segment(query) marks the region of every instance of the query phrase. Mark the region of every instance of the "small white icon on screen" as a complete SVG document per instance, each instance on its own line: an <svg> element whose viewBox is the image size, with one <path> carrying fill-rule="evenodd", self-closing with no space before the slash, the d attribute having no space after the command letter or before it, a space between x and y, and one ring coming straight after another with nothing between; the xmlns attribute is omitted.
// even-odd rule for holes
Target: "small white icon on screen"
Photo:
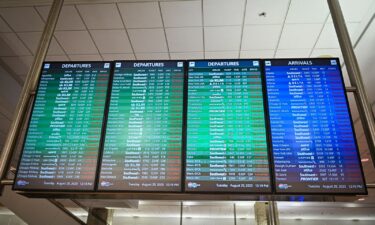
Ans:
<svg viewBox="0 0 375 225"><path fill-rule="evenodd" d="M259 66L259 61L253 61L253 66Z"/></svg>
<svg viewBox="0 0 375 225"><path fill-rule="evenodd" d="M189 62L189 67L195 67L195 62Z"/></svg>
<svg viewBox="0 0 375 225"><path fill-rule="evenodd" d="M50 64L45 64L44 67L44 69L49 69L50 68Z"/></svg>
<svg viewBox="0 0 375 225"><path fill-rule="evenodd" d="M110 67L110 63L105 63L104 66L104 68L109 68Z"/></svg>
<svg viewBox="0 0 375 225"><path fill-rule="evenodd" d="M183 67L183 62L177 62L177 67Z"/></svg>
<svg viewBox="0 0 375 225"><path fill-rule="evenodd" d="M337 65L337 61L335 60L331 60L331 65Z"/></svg>
<svg viewBox="0 0 375 225"><path fill-rule="evenodd" d="M267 66L271 66L271 61L265 61L265 65Z"/></svg>
<svg viewBox="0 0 375 225"><path fill-rule="evenodd" d="M121 67L121 63L119 62L118 61L115 65L116 69L117 68Z"/></svg>

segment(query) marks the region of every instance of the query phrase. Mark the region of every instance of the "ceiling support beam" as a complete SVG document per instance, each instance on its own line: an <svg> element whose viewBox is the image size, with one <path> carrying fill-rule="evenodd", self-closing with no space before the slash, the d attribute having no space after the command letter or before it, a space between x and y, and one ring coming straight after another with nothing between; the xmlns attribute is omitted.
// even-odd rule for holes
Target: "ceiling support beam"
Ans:
<svg viewBox="0 0 375 225"><path fill-rule="evenodd" d="M38 82L43 62L47 54L48 49L62 8L64 0L54 0L49 13L39 44L36 54L34 58L33 63L29 71L21 93L20 98L17 104L13 118L3 149L1 153L0 162L0 181L6 178L8 172L8 168L13 155L14 150L26 115L28 110L28 106L32 95L36 89ZM0 186L0 195L2 192L2 186Z"/></svg>
<svg viewBox="0 0 375 225"><path fill-rule="evenodd" d="M358 107L359 115L360 116L367 142L374 166L375 168L375 124L370 103L369 103L361 75L359 67L345 22L343 14L338 0L327 0L336 32L345 63L348 72L348 76L352 85L357 89L354 93Z"/></svg>

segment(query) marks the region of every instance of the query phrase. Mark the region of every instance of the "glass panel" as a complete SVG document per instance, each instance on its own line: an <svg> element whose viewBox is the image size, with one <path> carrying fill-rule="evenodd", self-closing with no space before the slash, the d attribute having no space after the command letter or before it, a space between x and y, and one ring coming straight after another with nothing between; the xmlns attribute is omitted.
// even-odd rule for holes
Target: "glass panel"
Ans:
<svg viewBox="0 0 375 225"><path fill-rule="evenodd" d="M162 225L167 225L180 224L180 202L174 201L140 201L138 207L139 208L129 208L115 209L113 221L113 225L120 225L124 224L155 225L155 224Z"/></svg>
<svg viewBox="0 0 375 225"><path fill-rule="evenodd" d="M278 202L278 205L281 225L292 225L296 224L303 225L318 224L341 225L357 224L366 225L374 224L375 218L374 210L375 204L365 204L360 201L356 201L355 203L333 202L323 202L325 203L317 202Z"/></svg>

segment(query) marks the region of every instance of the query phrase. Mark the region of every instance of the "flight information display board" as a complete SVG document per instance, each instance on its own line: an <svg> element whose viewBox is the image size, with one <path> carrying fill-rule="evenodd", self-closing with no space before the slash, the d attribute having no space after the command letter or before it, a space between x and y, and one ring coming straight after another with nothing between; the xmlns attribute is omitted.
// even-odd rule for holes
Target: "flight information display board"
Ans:
<svg viewBox="0 0 375 225"><path fill-rule="evenodd" d="M111 63L107 62L83 63L65 62L63 63L44 63L32 112L15 181L14 189L21 190L94 190L97 164L106 99L111 67Z"/></svg>
<svg viewBox="0 0 375 225"><path fill-rule="evenodd" d="M266 128L260 60L215 60L213 61L189 61L188 68L187 130L186 169L185 191L192 192L271 192Z"/></svg>
<svg viewBox="0 0 375 225"><path fill-rule="evenodd" d="M271 131L273 158L274 162L276 193L341 193L345 194L366 193L365 184L349 110L339 63L338 59L277 59L265 61L265 70Z"/></svg>
<svg viewBox="0 0 375 225"><path fill-rule="evenodd" d="M180 61L125 61L115 63L113 82L106 131L103 155L98 190L149 191L181 191L181 164L182 146L183 112L184 68L184 62Z"/></svg>

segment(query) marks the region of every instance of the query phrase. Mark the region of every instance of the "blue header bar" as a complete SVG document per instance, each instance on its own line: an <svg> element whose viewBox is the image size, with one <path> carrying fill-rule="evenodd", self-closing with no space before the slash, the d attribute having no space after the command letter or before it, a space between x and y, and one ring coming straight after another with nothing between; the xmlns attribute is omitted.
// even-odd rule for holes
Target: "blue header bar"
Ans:
<svg viewBox="0 0 375 225"><path fill-rule="evenodd" d="M188 66L190 68L227 68L250 67L258 67L261 65L260 64L259 60L229 60L221 61L215 60L209 61L189 61Z"/></svg>
<svg viewBox="0 0 375 225"><path fill-rule="evenodd" d="M277 59L265 60L264 62L266 67L275 66L336 66L340 65L339 61L337 58L317 59L301 59L295 58L297 59L290 58L292 59Z"/></svg>
<svg viewBox="0 0 375 225"><path fill-rule="evenodd" d="M43 65L43 70L56 69L68 69L66 70L75 69L99 69L103 68L104 69L110 69L111 65L111 62L45 62Z"/></svg>
<svg viewBox="0 0 375 225"><path fill-rule="evenodd" d="M122 68L183 68L184 66L184 62L182 61L119 61L115 62L115 69Z"/></svg>

